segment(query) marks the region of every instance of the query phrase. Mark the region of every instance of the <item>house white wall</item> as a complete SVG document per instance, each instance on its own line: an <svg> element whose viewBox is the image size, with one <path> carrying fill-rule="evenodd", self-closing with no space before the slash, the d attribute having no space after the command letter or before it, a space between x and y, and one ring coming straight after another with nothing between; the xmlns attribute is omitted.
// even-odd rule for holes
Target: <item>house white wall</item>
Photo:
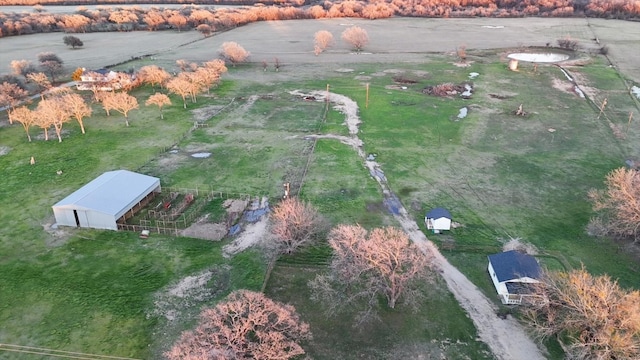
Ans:
<svg viewBox="0 0 640 360"><path fill-rule="evenodd" d="M499 281L491 263L489 261L488 270L491 278L497 293L500 299L503 304L519 304L519 301L510 301L509 296L510 295L507 287L507 283L539 283L539 280L528 277L523 277L501 282Z"/></svg>
<svg viewBox="0 0 640 360"><path fill-rule="evenodd" d="M499 281L491 263L489 261L488 270L489 273L495 288L497 292L501 297L505 295L508 295L508 291L505 282L501 282Z"/></svg>
<svg viewBox="0 0 640 360"><path fill-rule="evenodd" d="M445 218L446 217L442 217L437 219L432 219L433 227L436 230L450 230L451 223L451 219Z"/></svg>

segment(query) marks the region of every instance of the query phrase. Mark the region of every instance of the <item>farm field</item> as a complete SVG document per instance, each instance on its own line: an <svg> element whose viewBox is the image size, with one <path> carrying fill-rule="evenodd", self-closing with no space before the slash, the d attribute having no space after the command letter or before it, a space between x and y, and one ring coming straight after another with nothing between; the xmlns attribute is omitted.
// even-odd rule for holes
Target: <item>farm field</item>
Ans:
<svg viewBox="0 0 640 360"><path fill-rule="evenodd" d="M174 66L177 59L188 58L195 61L207 60L217 55L220 45L226 41L236 41L252 53L251 61L258 63L265 61L272 63L276 56L285 64L326 64L352 62L399 63L424 62L426 53L453 52L457 46L464 45L469 49L490 49L554 45L557 39L568 37L577 40L585 50L596 50L603 45L609 46L610 57L621 72L634 81L640 82L640 68L633 46L640 38L640 29L632 22L614 20L567 18L533 18L521 19L499 18L438 19L392 18L372 21L360 19L339 19L272 21L251 24L204 39L197 31L169 32L134 32L101 34L97 33L78 34L85 44L83 49L71 49L63 44L61 33L41 34L0 38L0 44L3 50L0 54L0 73L8 73L10 61L16 59L36 60L36 55L44 49L57 53L70 69L77 67L96 68L123 63L137 56L154 55L153 62L165 66ZM339 40L337 35L351 24L363 27L368 33L371 40L365 54L360 54L356 60L348 47ZM313 55L313 34L319 30L329 30L336 36L337 44L321 56L317 57ZM410 31L414 36L405 36L406 31ZM599 38L600 44L594 43L593 38Z"/></svg>
<svg viewBox="0 0 640 360"><path fill-rule="evenodd" d="M358 223L366 227L397 225L383 205L381 192L353 148L331 139L319 139L314 148L308 134L348 135L343 114L318 101L306 101L291 91L323 91L329 83L331 91L357 101L365 153L375 154L390 186L418 223L430 207L446 206L463 226L442 237L429 236L450 260L491 298L495 298L485 267L486 254L497 251L512 237L536 245L549 267L581 266L595 274L608 273L626 287L634 286L640 268L626 245L590 238L584 230L591 215L585 192L601 185L606 172L639 157L640 129L636 122L627 127L628 113L639 111L618 71L601 56L589 55L583 66L569 66L565 69L588 93L590 100L577 96L559 67L521 63L519 72L508 72L504 56L512 49L553 41L569 33L587 44L591 35L584 30L585 19L531 19L533 27L557 20L557 26L519 39L478 35L478 50L454 20L392 19L372 22L354 21L367 29L373 42L364 54L354 55L341 45L315 58L310 50L313 32L326 28L339 35L345 19L254 24L143 59L119 65L120 69L135 68L154 62L169 68L180 57L197 62L214 58L221 41L235 40L251 51L254 63L229 69L220 87L184 111L177 97L161 122L155 109L144 107L133 113L129 129L120 116L106 117L97 105L83 137L75 123L66 127L63 143L38 139L29 144L19 126L8 126L3 113L0 134L0 166L6 171L0 189L0 306L0 343L136 358L158 358L183 329L190 328L200 307L212 304L234 288L261 289L267 260L256 250L225 259L221 248L232 240L217 241L154 235L143 242L136 233L64 230L45 233L43 226L52 224L51 205L103 171L124 168L160 177L164 186L207 189L269 197L274 203L282 194L282 183L291 182L302 198L311 202L334 223ZM279 262L267 281L265 292L274 299L294 303L317 336L307 347L313 358L416 358L420 353L451 358L491 358L467 316L441 282L435 284L417 315L405 309L382 314L383 324L364 335L351 328L349 315L340 321L324 318L318 305L308 301L307 275L322 271L327 251L309 265ZM477 72L472 99L431 97L420 92L424 87L447 82L468 82L470 72ZM212 273L203 287L205 296L169 301L166 295L189 277ZM434 41L412 46L397 40L401 33L396 26L451 33L448 42L434 34ZM638 80L637 67L612 45L612 57L628 83ZM26 53L4 52L8 40L39 41L59 33L0 40L3 49L0 67ZM128 60L124 46L108 57L85 58L95 68ZM514 28L522 19L473 19L466 27L500 23ZM462 66L450 52L464 39L469 49L467 63ZM276 56L285 64L280 72L262 70L261 59L272 63ZM177 43L200 39L198 33L173 34ZM75 63L81 63L88 48L72 52ZM611 105L602 117L597 107L606 98ZM212 157L198 160L188 155L206 150ZM528 114L525 118L511 114L521 103ZM133 92L141 100L153 89L146 87ZM261 42L266 29L281 36ZM308 40L293 40L300 29L308 33ZM147 44L165 33L145 33ZM457 119L461 107L468 107L468 117ZM562 357L552 345L548 358ZM193 121L205 122L207 126L192 130ZM16 359L16 353L0 353L0 358ZM595 31L618 23L602 21ZM64 60L72 54L56 48ZM366 104L366 83L371 91Z"/></svg>

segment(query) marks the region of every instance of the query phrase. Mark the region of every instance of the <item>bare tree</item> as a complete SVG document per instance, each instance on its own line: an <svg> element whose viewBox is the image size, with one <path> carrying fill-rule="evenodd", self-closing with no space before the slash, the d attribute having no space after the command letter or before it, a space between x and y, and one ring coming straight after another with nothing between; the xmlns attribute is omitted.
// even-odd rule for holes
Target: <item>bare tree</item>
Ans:
<svg viewBox="0 0 640 360"><path fill-rule="evenodd" d="M340 306L357 303L363 299L367 301L367 308L364 313L369 314L377 302L377 295L386 296L388 306L393 309L402 298L406 304L414 304L421 297L420 284L431 279L431 259L409 240L408 236L402 230L392 227L378 228L368 232L358 225L340 225L332 230L329 235L329 243L334 252L330 276L320 276L310 283L317 299L330 298L329 312L338 311Z"/></svg>
<svg viewBox="0 0 640 360"><path fill-rule="evenodd" d="M240 290L232 293L214 308L204 310L200 316L200 321L195 330L183 333L181 337L165 355L169 360L226 359L255 359L259 360L278 359L289 359L305 354L304 350L298 342L312 338L308 324L301 321L293 306L279 303L272 300L259 293L246 290Z"/></svg>
<svg viewBox="0 0 640 360"><path fill-rule="evenodd" d="M75 32L73 33L81 32L85 32L86 28L90 25L91 19L83 15L79 14L66 14L62 16L61 20L58 25L63 28L66 32Z"/></svg>
<svg viewBox="0 0 640 360"><path fill-rule="evenodd" d="M303 202L295 197L288 197L275 206L269 216L270 222L270 231L275 237L280 252L290 254L300 248L308 245L317 240L319 234L323 233L326 229L326 221L322 216L311 204Z"/></svg>
<svg viewBox="0 0 640 360"><path fill-rule="evenodd" d="M207 72L199 71L201 72L184 72L179 74L178 77L184 79L188 81L190 85L189 90L189 94L193 103L197 103L197 95L199 94L207 88L208 84L209 77Z"/></svg>
<svg viewBox="0 0 640 360"><path fill-rule="evenodd" d="M196 25L202 25L206 24L211 23L215 20L215 16L214 15L211 11L203 9L194 9L189 16L189 20L195 24Z"/></svg>
<svg viewBox="0 0 640 360"><path fill-rule="evenodd" d="M152 10L148 12L143 16L143 20L147 25L149 30L152 31L157 30L161 25L165 25L166 24L166 20L162 13L156 10Z"/></svg>
<svg viewBox="0 0 640 360"><path fill-rule="evenodd" d="M223 60L219 59L215 59L204 63L203 64L204 67L217 73L220 75L227 72L228 70Z"/></svg>
<svg viewBox="0 0 640 360"><path fill-rule="evenodd" d="M167 82L166 86L168 90L172 93L181 96L183 100L183 106L186 110L186 99L187 95L189 95L192 88L192 85L189 80L185 79L182 77L175 77Z"/></svg>
<svg viewBox="0 0 640 360"><path fill-rule="evenodd" d="M102 105L102 106L105 111L107 116L110 116L110 111L115 108L114 107L114 100L110 99L116 94L114 92L110 92L97 91L93 94L98 102L99 101Z"/></svg>
<svg viewBox="0 0 640 360"><path fill-rule="evenodd" d="M133 27L133 25L137 23L138 19L139 19L137 14L131 11L122 9L122 10L114 11L110 13L108 20L114 22L118 24L118 30L124 30L125 28L129 28Z"/></svg>
<svg viewBox="0 0 640 360"><path fill-rule="evenodd" d="M235 42L224 42L221 47L220 50L221 55L226 59L231 62L232 66L234 66L239 63L246 61L250 54L250 53L237 43Z"/></svg>
<svg viewBox="0 0 640 360"><path fill-rule="evenodd" d="M10 64L12 70L14 74L18 76L23 76L26 80L28 74L31 73L35 72L36 70L31 61L25 60L12 60Z"/></svg>
<svg viewBox="0 0 640 360"><path fill-rule="evenodd" d="M214 60L203 63L203 67L198 68L195 72L200 77L206 89L208 95L211 87L218 84L220 80L221 75L227 71L227 67L225 65L223 60L219 59Z"/></svg>
<svg viewBox="0 0 640 360"><path fill-rule="evenodd" d="M29 131L30 127L35 124L36 118L34 112L24 106L22 106L13 110L9 112L9 117L12 123L13 121L20 123L23 127L26 133L29 142L31 142L31 139Z"/></svg>
<svg viewBox="0 0 640 360"><path fill-rule="evenodd" d="M27 99L28 95L27 91L22 88L16 84L7 82L0 83L0 107L8 107L12 109L19 104Z"/></svg>
<svg viewBox="0 0 640 360"><path fill-rule="evenodd" d="M42 114L36 109L35 113L34 114L35 120L33 124L39 127L43 130L44 138L45 141L48 141L49 137L48 136L49 128L51 127L52 123L51 119L50 119L40 115Z"/></svg>
<svg viewBox="0 0 640 360"><path fill-rule="evenodd" d="M45 52L38 54L38 59L40 63L40 66L46 74L47 73L51 78L51 82L54 84L56 76L62 73L63 69L63 61L55 54L51 52Z"/></svg>
<svg viewBox="0 0 640 360"><path fill-rule="evenodd" d="M158 106L160 112L161 118L162 119L164 118L162 109L164 105L171 105L171 101L169 97L167 95L160 93L156 92L156 93L152 95L146 100L145 105L147 106L154 105Z"/></svg>
<svg viewBox="0 0 640 360"><path fill-rule="evenodd" d="M362 17L373 20L375 19L388 18L392 16L394 12L393 6L385 2L376 2L374 3L370 3L362 8Z"/></svg>
<svg viewBox="0 0 640 360"><path fill-rule="evenodd" d="M353 26L346 29L342 34L342 39L350 45L357 51L360 51L368 44L369 40L367 32L363 29L357 26Z"/></svg>
<svg viewBox="0 0 640 360"><path fill-rule="evenodd" d="M631 169L619 168L614 170L606 176L605 182L606 188L600 191L593 189L589 192L589 197L592 202L594 211L601 217L603 225L605 224L609 234L621 237L633 237L636 243L640 232L640 174L637 170Z"/></svg>
<svg viewBox="0 0 640 360"><path fill-rule="evenodd" d="M127 127L129 126L128 115L130 111L139 107L137 99L133 96L130 95L125 92L116 92L103 101L103 104L105 101L110 102L111 108L119 112L125 116L125 122Z"/></svg>
<svg viewBox="0 0 640 360"><path fill-rule="evenodd" d="M212 70L205 67L200 67L191 75L196 77L198 82L202 84L202 88L207 90L208 95L210 92L210 88L219 81L220 74Z"/></svg>
<svg viewBox="0 0 640 360"><path fill-rule="evenodd" d="M84 117L88 117L92 115L92 110L90 106L86 103L82 96L76 93L69 93L61 97L62 102L69 112L76 120L80 126L82 134L85 134L85 130L83 120Z"/></svg>
<svg viewBox="0 0 640 360"><path fill-rule="evenodd" d="M555 272L547 273L537 291L545 300L525 309L525 318L539 336L543 338L554 336L561 342L570 342L564 346L570 359L596 359L601 360L612 359L640 359L640 292L621 289L618 284L607 276L592 276L583 269L567 272Z"/></svg>
<svg viewBox="0 0 640 360"><path fill-rule="evenodd" d="M82 41L78 38L74 36L68 35L63 37L63 41L65 45L70 46L74 49L77 47L81 47L84 45Z"/></svg>
<svg viewBox="0 0 640 360"><path fill-rule="evenodd" d="M466 45L464 44L461 45L456 48L456 53L461 62L465 62L467 58Z"/></svg>
<svg viewBox="0 0 640 360"><path fill-rule="evenodd" d="M178 13L174 13L176 14L171 15L167 20L168 23L174 27L180 32L182 28L186 26L187 24L187 19L185 16Z"/></svg>
<svg viewBox="0 0 640 360"><path fill-rule="evenodd" d="M321 31L316 32L314 36L314 52L316 56L325 51L328 47L332 45L334 41L333 35L329 31L323 30L319 30Z"/></svg>
<svg viewBox="0 0 640 360"><path fill-rule="evenodd" d="M212 28L210 25L206 24L201 24L196 27L196 30L200 32L205 38L210 36L212 32Z"/></svg>
<svg viewBox="0 0 640 360"><path fill-rule="evenodd" d="M187 71L188 67L189 67L189 63L187 60L183 59L178 59L177 61L176 59L176 64L180 69L182 72Z"/></svg>
<svg viewBox="0 0 640 360"><path fill-rule="evenodd" d="M52 87L52 85L48 78L46 74L41 72L33 72L35 73L30 73L26 76L29 80L34 82L38 87L41 97L41 99L44 99L44 93Z"/></svg>
<svg viewBox="0 0 640 360"><path fill-rule="evenodd" d="M45 120L44 121L49 123L49 125L53 125L55 131L59 141L62 142L61 134L63 125L71 119L71 114L63 102L61 98L56 97L56 98L41 100L38 104L36 112L36 116Z"/></svg>
<svg viewBox="0 0 640 360"><path fill-rule="evenodd" d="M159 85L162 86L171 76L167 71L161 68L156 65L149 65L141 67L137 75L142 81L142 82L150 84L155 88L155 85Z"/></svg>

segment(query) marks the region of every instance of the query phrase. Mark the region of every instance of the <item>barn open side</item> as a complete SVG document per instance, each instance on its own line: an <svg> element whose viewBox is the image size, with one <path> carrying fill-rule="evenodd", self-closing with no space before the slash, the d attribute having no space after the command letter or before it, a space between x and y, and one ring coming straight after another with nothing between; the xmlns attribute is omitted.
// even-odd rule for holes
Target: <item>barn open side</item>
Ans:
<svg viewBox="0 0 640 360"><path fill-rule="evenodd" d="M160 179L154 177L125 170L117 170L104 173L52 206L57 226L70 226L74 227L117 230L117 224L124 221L149 202L161 191Z"/></svg>

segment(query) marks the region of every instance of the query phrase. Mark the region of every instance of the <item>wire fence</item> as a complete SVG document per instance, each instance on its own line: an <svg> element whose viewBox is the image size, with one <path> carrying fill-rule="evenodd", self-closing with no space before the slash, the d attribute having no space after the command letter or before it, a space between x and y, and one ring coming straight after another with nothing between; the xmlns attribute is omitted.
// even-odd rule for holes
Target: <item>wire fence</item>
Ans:
<svg viewBox="0 0 640 360"><path fill-rule="evenodd" d="M318 139L316 137L313 142L305 165L299 181L298 183L298 187L291 192L294 194L299 194L302 190L306 176L312 160L313 160L313 154L314 154ZM329 84L327 84L327 89L326 93L325 106L322 114L320 124L317 126L319 131L326 122L330 104L330 99Z"/></svg>
<svg viewBox="0 0 640 360"><path fill-rule="evenodd" d="M118 230L138 232L147 231L164 235L179 236L181 231L189 227L201 217L204 209L211 200L218 199L229 199L249 201L252 199L258 199L261 197L240 193L234 193L214 190L206 186L201 187L187 188L168 187L163 188L163 192L170 194L170 198L176 199L175 194L185 194L185 199L190 195L194 196L192 201L186 206L179 206L175 211L171 212L156 210L157 206L155 208L139 214L135 219L136 223L118 223ZM161 201L159 205L164 205Z"/></svg>

